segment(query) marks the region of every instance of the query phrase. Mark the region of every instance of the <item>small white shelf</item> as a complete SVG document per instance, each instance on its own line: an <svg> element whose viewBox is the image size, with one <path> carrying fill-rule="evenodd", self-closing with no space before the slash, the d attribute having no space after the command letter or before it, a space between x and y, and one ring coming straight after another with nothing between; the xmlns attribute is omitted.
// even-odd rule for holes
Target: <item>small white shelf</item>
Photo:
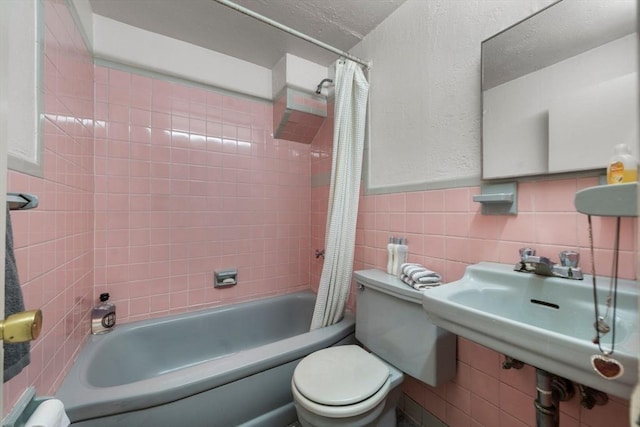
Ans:
<svg viewBox="0 0 640 427"><path fill-rule="evenodd" d="M575 198L575 206L577 211L588 215L614 217L638 217L638 201L637 197L638 187L638 182L633 183L607 185L601 185L584 189L577 192Z"/></svg>

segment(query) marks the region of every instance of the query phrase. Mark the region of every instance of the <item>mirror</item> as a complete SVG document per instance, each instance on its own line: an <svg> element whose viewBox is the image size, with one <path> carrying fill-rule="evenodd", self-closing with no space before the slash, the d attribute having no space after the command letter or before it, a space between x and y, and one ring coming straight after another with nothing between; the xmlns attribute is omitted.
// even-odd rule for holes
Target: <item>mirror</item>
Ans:
<svg viewBox="0 0 640 427"><path fill-rule="evenodd" d="M482 42L482 179L492 179L598 169L606 166L616 144L627 143L637 157L638 124L637 39L636 0L561 0L494 36Z"/></svg>

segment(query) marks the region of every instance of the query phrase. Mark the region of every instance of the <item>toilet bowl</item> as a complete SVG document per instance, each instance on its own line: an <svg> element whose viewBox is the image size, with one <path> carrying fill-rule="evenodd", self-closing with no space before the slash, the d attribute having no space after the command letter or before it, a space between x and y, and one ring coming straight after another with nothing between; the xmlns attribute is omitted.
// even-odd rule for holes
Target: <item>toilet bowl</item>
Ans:
<svg viewBox="0 0 640 427"><path fill-rule="evenodd" d="M302 360L297 366L292 379L292 391L299 422L305 427L339 426L362 427L366 426L387 427L395 427L395 409L400 393L399 386L403 379L403 373L356 345L347 345L327 348L313 353Z"/></svg>
<svg viewBox="0 0 640 427"><path fill-rule="evenodd" d="M403 372L429 385L436 386L454 378L456 363L456 336L431 324L422 306L422 293L406 285L395 276L374 269L354 272L354 276L358 285L356 296L356 337L371 353L358 346L350 345L329 347L310 354L300 361L294 372L291 387L299 422L304 427L346 426L353 427L394 427L396 423L395 409L401 394L400 385L404 379Z"/></svg>

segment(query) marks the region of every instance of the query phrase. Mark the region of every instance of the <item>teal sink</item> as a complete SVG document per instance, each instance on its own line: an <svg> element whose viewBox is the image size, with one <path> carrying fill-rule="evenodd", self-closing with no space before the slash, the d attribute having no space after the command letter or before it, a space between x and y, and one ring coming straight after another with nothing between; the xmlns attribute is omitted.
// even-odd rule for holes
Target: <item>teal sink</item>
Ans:
<svg viewBox="0 0 640 427"><path fill-rule="evenodd" d="M618 280L615 353L611 356L624 366L623 375L614 380L604 379L592 368L591 357L601 353L592 341L596 334L593 324L595 319L593 299L592 276L586 274L584 280L571 280L513 271L513 265L484 262L469 266L461 280L424 291L422 305L433 323L460 336L554 374L628 400L638 377L637 369L640 346L640 335L638 329L638 288L635 281ZM600 305L600 314L604 315L606 295L609 287L609 278L598 277L598 298ZM603 349L610 349L612 332L601 337Z"/></svg>

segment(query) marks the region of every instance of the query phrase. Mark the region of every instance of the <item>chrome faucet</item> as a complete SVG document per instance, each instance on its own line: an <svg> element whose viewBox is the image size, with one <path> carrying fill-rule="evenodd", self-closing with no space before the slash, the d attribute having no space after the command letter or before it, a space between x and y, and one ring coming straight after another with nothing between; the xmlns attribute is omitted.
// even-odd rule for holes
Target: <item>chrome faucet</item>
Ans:
<svg viewBox="0 0 640 427"><path fill-rule="evenodd" d="M580 254L578 252L571 250L566 250L559 253L560 265L555 264L553 271L556 276L573 279L579 280L583 280L583 275L580 267L578 266L580 258Z"/></svg>
<svg viewBox="0 0 640 427"><path fill-rule="evenodd" d="M580 267L578 266L579 262L579 253L571 250L567 250L560 252L559 256L560 260L560 264L553 263L549 258L541 256L536 256L536 250L527 247L519 249L520 257L520 262L517 263L514 268L515 271L527 272L544 276L565 278L579 280L583 280L583 275Z"/></svg>

